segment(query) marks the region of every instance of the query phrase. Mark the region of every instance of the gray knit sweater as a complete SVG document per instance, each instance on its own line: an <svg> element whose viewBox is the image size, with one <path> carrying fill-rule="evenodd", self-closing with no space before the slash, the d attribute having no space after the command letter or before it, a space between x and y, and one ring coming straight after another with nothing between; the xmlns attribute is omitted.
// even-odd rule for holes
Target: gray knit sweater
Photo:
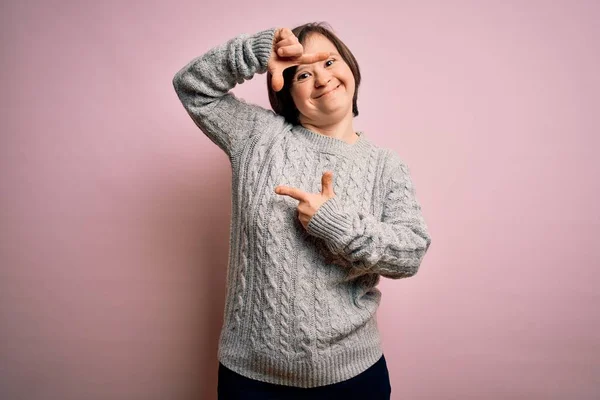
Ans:
<svg viewBox="0 0 600 400"><path fill-rule="evenodd" d="M266 72L275 32L274 28L252 34L242 34L194 59L174 75L173 84L178 97L194 122L206 136L227 154L232 166L232 212L226 300L218 353L219 361L228 368L251 379L277 384L307 388L331 384L350 379L372 366L383 354L376 319L381 293L376 287L381 276L396 279L410 277L417 272L431 241L407 166L394 151L376 146L360 131L358 141L352 144L288 123L282 116L236 97L230 90L256 74ZM298 200L275 193L276 185L292 186L311 193L320 192L322 173L328 170L334 171L334 196L318 209L305 229L297 217Z"/></svg>

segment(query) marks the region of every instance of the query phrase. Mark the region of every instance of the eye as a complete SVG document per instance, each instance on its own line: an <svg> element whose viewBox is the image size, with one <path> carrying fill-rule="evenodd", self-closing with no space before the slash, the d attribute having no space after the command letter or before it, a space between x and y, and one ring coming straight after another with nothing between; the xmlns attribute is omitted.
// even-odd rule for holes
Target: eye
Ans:
<svg viewBox="0 0 600 400"><path fill-rule="evenodd" d="M296 79L299 80L303 80L302 76L308 74L305 72L303 73L299 73L301 74L297 75ZM330 66L332 64L327 65L327 63L332 62L330 63L334 63L335 60L334 59L330 59L325 62L326 66Z"/></svg>

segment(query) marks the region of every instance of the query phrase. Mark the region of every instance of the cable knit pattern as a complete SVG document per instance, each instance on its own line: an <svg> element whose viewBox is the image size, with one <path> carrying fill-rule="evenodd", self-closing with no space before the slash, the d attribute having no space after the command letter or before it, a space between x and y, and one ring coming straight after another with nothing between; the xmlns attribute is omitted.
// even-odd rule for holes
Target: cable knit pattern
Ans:
<svg viewBox="0 0 600 400"><path fill-rule="evenodd" d="M292 125L272 111L237 98L230 90L266 70L273 43L275 27L253 34L242 34L192 60L174 75L173 86L186 111L198 128L229 157L232 169L232 215L224 322L219 340L218 359L227 367L249 378L276 384L308 388L332 384L352 378L372 366L382 356L382 346L375 316L382 294L376 287L381 276L397 280L416 274L431 241L408 167L394 151L376 146L361 131L353 144L314 132L300 125ZM322 173L328 170L334 171L334 197L327 200L316 212L305 229L297 218L298 200L274 193L276 185L287 185L312 193L320 192Z"/></svg>
<svg viewBox="0 0 600 400"><path fill-rule="evenodd" d="M271 315L274 315L275 307L274 301L275 287L271 273L266 267L255 272L256 280L253 293L258 298L253 304L252 337L253 349L272 345L273 340L268 339L267 330L274 334L274 327L270 321L268 310L272 311ZM259 207L249 207L253 210L262 210L255 215L257 221L254 225L255 233L253 237L264 239L256 242L256 248L252 262L256 264L262 260L269 260L263 265L269 265L276 256L272 251L278 247L272 241L278 239L277 233L273 234L273 226L267 223L273 210L273 204L277 199L266 196L259 196L257 192L252 191L252 187L246 187L247 197L253 199L252 205L259 202ZM271 157L274 153L266 145L259 144L249 147L256 150L257 158L262 161L264 166L272 161L266 161L267 154ZM248 181L256 181L262 169L250 168L249 172L251 175ZM271 170L268 176L266 186L274 185L277 178L277 173ZM248 209L240 206L244 215L249 215ZM260 340L256 341L256 336L261 336Z"/></svg>

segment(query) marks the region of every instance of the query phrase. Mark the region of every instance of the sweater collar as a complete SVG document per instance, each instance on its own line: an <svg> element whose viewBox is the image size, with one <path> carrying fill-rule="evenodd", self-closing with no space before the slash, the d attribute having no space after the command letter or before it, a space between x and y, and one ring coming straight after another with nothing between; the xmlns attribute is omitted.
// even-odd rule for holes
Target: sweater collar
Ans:
<svg viewBox="0 0 600 400"><path fill-rule="evenodd" d="M356 131L359 137L355 142L351 144L339 139L322 134L314 132L300 125L295 125L292 129L296 137L308 146L318 151L323 152L330 153L352 157L358 156L362 154L370 147L367 139L363 131Z"/></svg>

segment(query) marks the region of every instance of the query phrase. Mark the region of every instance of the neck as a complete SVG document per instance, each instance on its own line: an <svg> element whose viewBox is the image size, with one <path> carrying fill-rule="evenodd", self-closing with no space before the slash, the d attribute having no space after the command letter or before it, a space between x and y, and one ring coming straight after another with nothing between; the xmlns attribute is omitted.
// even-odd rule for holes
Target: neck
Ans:
<svg viewBox="0 0 600 400"><path fill-rule="evenodd" d="M314 121L304 121L300 118L300 124L304 127L314 132L341 140L351 144L358 140L358 136L353 127L353 115L351 112L340 121L325 123L327 124L320 124Z"/></svg>

